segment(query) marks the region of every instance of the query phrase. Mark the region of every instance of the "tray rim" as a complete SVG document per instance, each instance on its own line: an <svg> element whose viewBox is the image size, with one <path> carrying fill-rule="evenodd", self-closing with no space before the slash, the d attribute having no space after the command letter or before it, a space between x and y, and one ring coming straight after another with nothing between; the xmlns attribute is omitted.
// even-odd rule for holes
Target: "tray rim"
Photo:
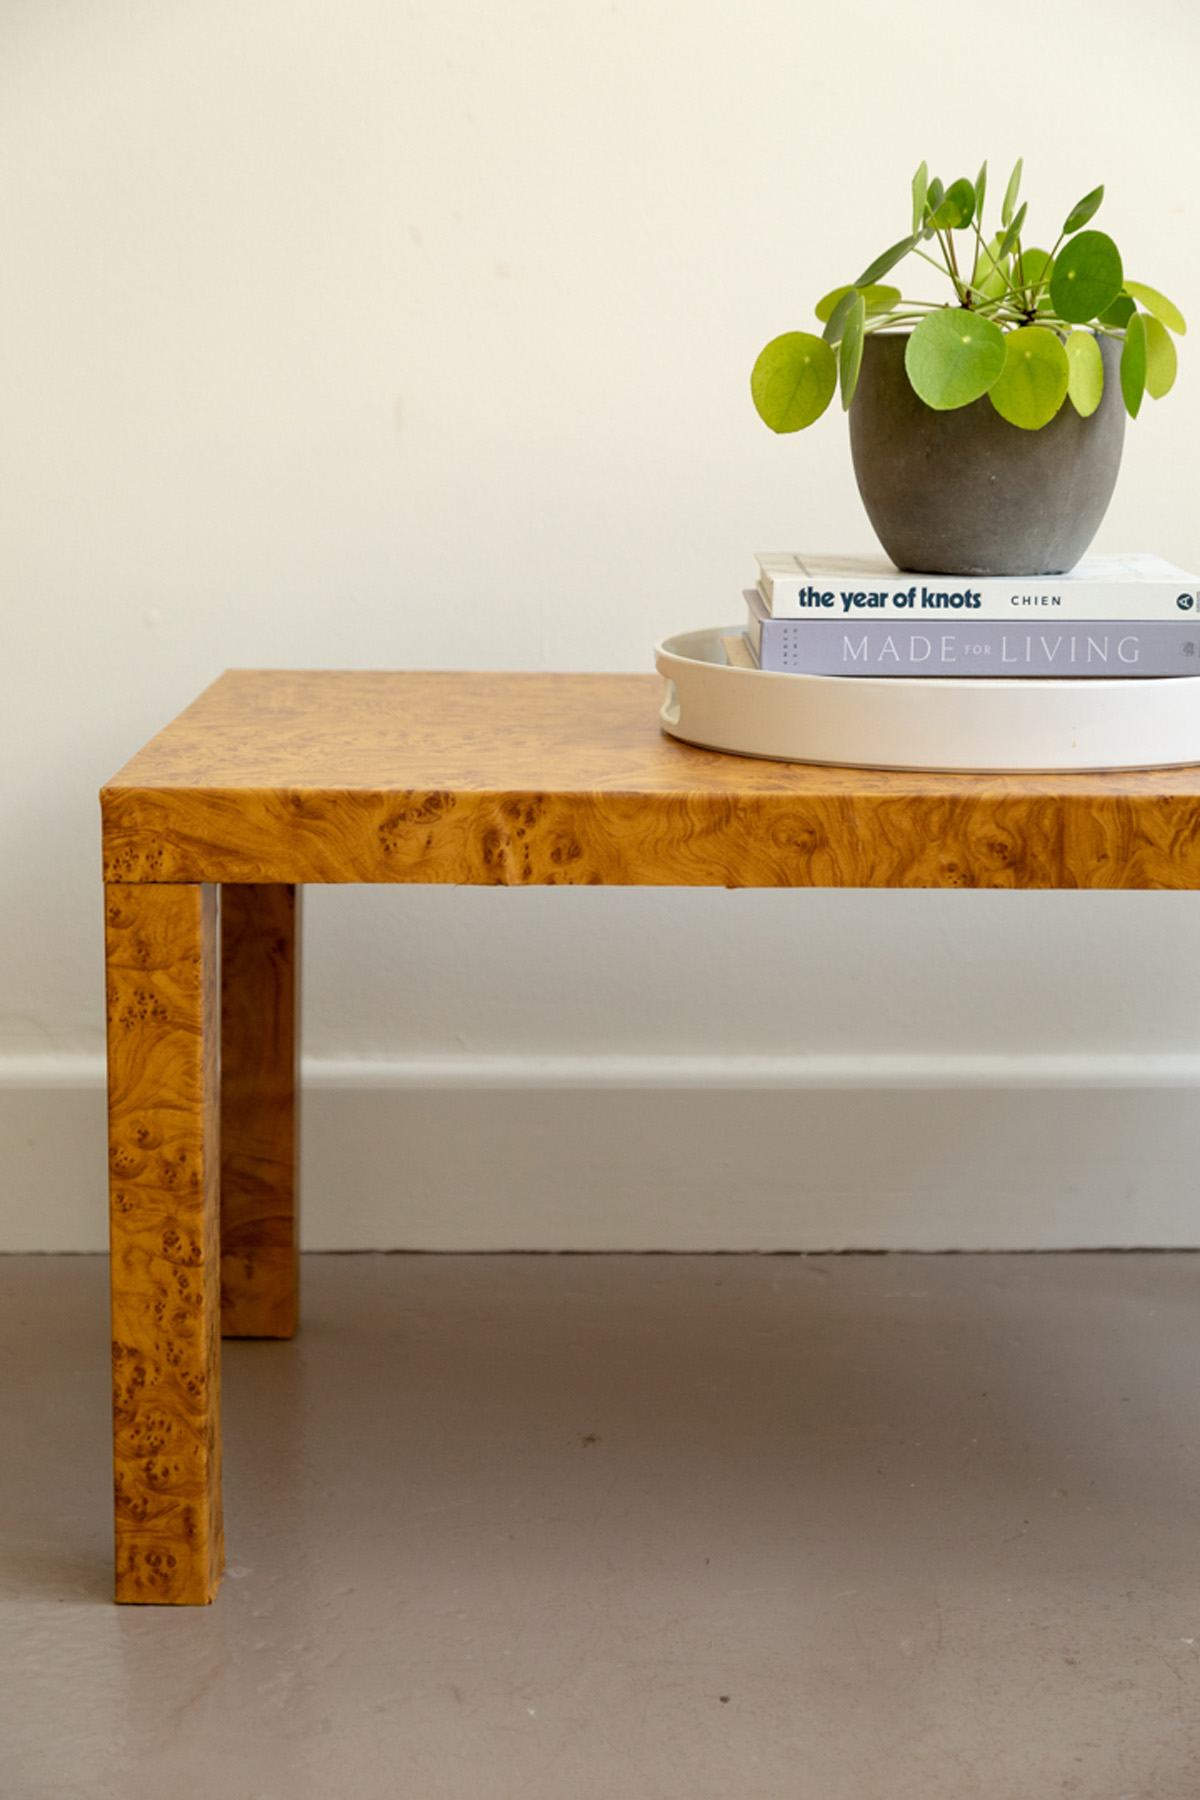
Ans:
<svg viewBox="0 0 1200 1800"><path fill-rule="evenodd" d="M655 667L667 685L658 718L663 732L677 741L718 753L802 765L986 776L1104 774L1200 765L1200 675L1099 677L892 677L816 675L740 667L725 660L720 639L737 634L741 627L716 626L671 634L655 644ZM747 694L747 681L767 681L777 722L780 695L808 693L826 718L807 722L815 742L803 748L769 746L787 740L791 727L746 733L759 747L741 746L738 729L702 716L710 708L713 676L731 693ZM888 702L879 718L862 724L876 742L851 755L855 718L836 719L827 709L840 691L868 713L872 696ZM960 712L969 697L987 697L986 720L973 747L961 719L930 717L912 706L919 696ZM1098 706L1111 715L1112 746L1090 745L1079 759L1067 759L1053 740L1055 732L1095 731ZM997 748L997 707L1020 697L1021 707L1011 726L1043 741L1025 753ZM1151 691L1166 687L1175 701L1166 720L1146 716ZM1083 718L1055 717L1054 701L1082 700L1090 703ZM695 728L688 729L684 681L691 669L705 687L690 697ZM1181 746L1180 707L1196 708L1195 747L1190 743L1190 720ZM700 644L720 657L694 653ZM821 745L822 732L836 741ZM1131 741L1119 742L1123 730Z"/></svg>

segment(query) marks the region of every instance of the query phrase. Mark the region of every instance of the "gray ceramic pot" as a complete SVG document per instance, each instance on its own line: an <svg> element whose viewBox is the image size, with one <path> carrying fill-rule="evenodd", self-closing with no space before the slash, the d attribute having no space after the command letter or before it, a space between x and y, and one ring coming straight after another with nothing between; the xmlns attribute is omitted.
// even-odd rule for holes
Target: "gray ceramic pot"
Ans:
<svg viewBox="0 0 1200 1800"><path fill-rule="evenodd" d="M1090 544L1111 498L1121 457L1125 412L1119 385L1120 341L1101 338L1106 381L1101 404L1089 418L1081 418L1068 399L1051 422L1038 431L1023 430L1004 421L986 397L958 410L934 411L914 394L904 368L905 334L883 333L867 337L859 380L849 415L851 450L859 490L872 525L889 557L902 569L928 573L1030 575L1063 573L1072 567Z"/></svg>

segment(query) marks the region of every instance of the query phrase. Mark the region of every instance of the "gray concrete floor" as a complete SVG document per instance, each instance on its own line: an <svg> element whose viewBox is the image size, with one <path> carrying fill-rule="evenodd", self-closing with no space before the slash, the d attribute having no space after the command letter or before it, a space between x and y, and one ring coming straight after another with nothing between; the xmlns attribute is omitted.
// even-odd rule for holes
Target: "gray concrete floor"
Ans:
<svg viewBox="0 0 1200 1800"><path fill-rule="evenodd" d="M105 1267L101 1258L0 1257L0 1507L0 1797L10 1800L700 1800L1198 1800L1200 1772L1200 1256L1088 1254L1032 1257L347 1256L305 1258L305 1327L293 1345L229 1343L224 1357L229 1571L215 1606L190 1611L110 1605Z"/></svg>

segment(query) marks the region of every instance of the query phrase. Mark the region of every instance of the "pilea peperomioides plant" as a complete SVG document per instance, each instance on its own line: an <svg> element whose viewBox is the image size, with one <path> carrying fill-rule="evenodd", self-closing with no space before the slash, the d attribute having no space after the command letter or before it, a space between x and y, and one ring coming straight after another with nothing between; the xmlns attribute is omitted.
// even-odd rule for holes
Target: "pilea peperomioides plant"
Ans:
<svg viewBox="0 0 1200 1800"><path fill-rule="evenodd" d="M827 293L815 308L824 335L793 331L772 339L755 362L751 384L754 404L765 423L780 434L802 429L821 416L838 388L847 411L854 395L866 336L879 331L906 331L905 368L915 394L934 410L954 410L986 396L998 413L1013 425L1033 432L1047 424L1067 401L1084 417L1095 411L1103 395L1104 371L1098 335L1121 339L1120 384L1127 413L1136 417L1145 392L1158 399L1172 387L1176 372L1175 335L1187 330L1181 312L1157 290L1125 276L1120 252L1108 234L1086 227L1101 204L1105 190L1098 186L1071 210L1051 251L1024 246L1026 204L1018 202L1023 162L1017 161L1003 198L999 231L986 235L982 223L987 177L986 162L974 183L962 178L946 188L921 165L912 182L912 230L869 265L853 284ZM911 253L931 264L952 285L953 301L911 300L880 280Z"/></svg>

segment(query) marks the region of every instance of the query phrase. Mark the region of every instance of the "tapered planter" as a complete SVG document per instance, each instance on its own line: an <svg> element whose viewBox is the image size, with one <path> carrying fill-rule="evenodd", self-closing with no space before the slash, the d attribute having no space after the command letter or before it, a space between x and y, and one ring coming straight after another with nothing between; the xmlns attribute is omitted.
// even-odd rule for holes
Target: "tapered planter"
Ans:
<svg viewBox="0 0 1200 1800"><path fill-rule="evenodd" d="M848 419L855 477L870 521L886 553L900 569L934 573L1024 575L1057 574L1072 568L1091 542L1111 498L1120 463L1126 413L1119 385L1120 339L1100 338L1106 383L1099 408L1085 419L1067 399L1048 425L1030 432L1003 420L986 396L962 408L940 412L929 407L913 392L904 367L905 333L878 333L866 338L861 371Z"/></svg>

